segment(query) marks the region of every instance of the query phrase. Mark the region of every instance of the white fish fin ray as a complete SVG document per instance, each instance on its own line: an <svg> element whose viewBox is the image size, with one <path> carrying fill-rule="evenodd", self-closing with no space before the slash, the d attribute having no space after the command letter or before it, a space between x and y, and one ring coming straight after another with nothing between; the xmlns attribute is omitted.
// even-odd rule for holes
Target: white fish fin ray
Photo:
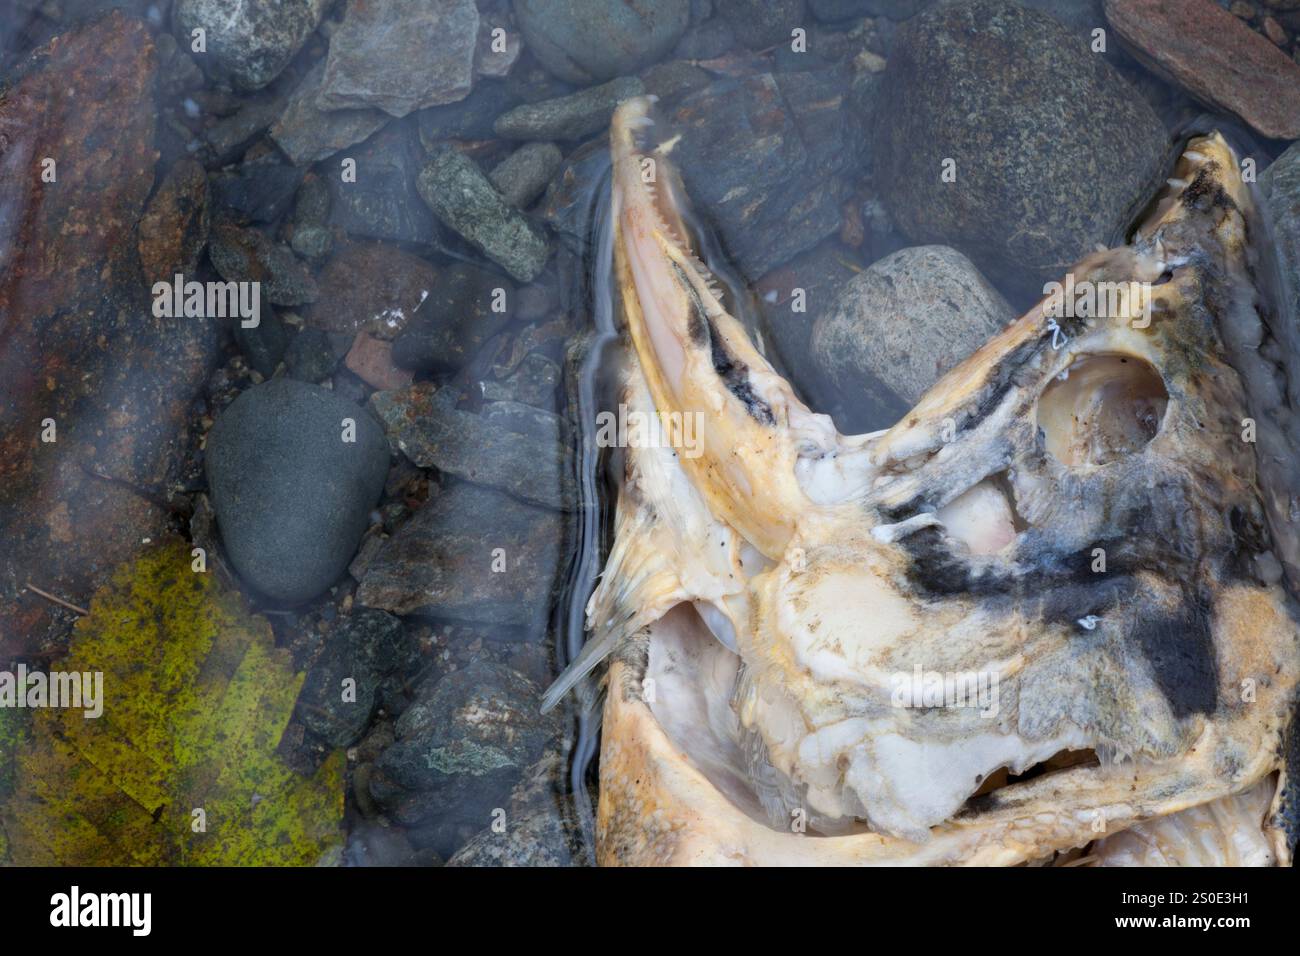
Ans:
<svg viewBox="0 0 1300 956"><path fill-rule="evenodd" d="M644 507L634 510L620 500L615 544L599 583L587 605L587 628L591 635L577 656L543 695L542 713L549 711L571 690L598 667L626 641L687 596L671 563L671 552L651 546L655 521Z"/></svg>

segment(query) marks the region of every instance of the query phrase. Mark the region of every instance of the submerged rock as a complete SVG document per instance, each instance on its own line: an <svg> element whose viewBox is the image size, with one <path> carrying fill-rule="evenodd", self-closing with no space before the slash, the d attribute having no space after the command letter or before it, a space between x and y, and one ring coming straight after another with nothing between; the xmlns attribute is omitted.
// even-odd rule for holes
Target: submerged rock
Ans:
<svg viewBox="0 0 1300 956"><path fill-rule="evenodd" d="M506 278L468 263L455 263L445 270L417 311L413 312L405 331L394 341L394 359L399 366L418 371L447 375L462 369L489 338L497 334L511 319L511 303L515 302L515 288ZM499 289L508 307L502 312L492 308Z"/></svg>
<svg viewBox="0 0 1300 956"><path fill-rule="evenodd" d="M318 63L307 75L289 99L282 113L271 128L270 135L295 164L304 165L314 163L365 139L390 122L391 116L374 108L358 108L326 110L318 101L324 67Z"/></svg>
<svg viewBox="0 0 1300 956"><path fill-rule="evenodd" d="M296 334L285 351L284 358L288 375L298 380L314 384L328 379L333 373L338 363L338 357L327 335L323 330L312 328L305 328Z"/></svg>
<svg viewBox="0 0 1300 956"><path fill-rule="evenodd" d="M691 10L690 0L515 0L513 7L526 46L552 74L570 83L585 84L602 81L637 70L664 56L676 43L687 29Z"/></svg>
<svg viewBox="0 0 1300 956"><path fill-rule="evenodd" d="M287 330L278 315L270 307L262 307L258 324L253 327L245 327L244 322L234 322L233 333L236 344L248 362L249 366L264 377L269 377L274 373L285 353L289 341Z"/></svg>
<svg viewBox="0 0 1300 956"><path fill-rule="evenodd" d="M585 138L608 126L616 106L624 100L640 96L644 91L641 81L634 77L621 77L606 83L566 96L518 106L501 116L494 125L495 134L507 139L568 140Z"/></svg>
<svg viewBox="0 0 1300 956"><path fill-rule="evenodd" d="M480 16L473 0L371 0L349 4L339 27L332 33L318 104L325 109L376 107L395 117L403 117L417 109L460 100L470 91L474 74L474 59Z"/></svg>
<svg viewBox="0 0 1300 956"><path fill-rule="evenodd" d="M815 322L812 339L812 356L818 369L839 392L843 405L863 407L873 401L883 408L898 408L893 398L901 399L901 409L911 408L937 379L977 349L1015 317L1012 309L963 254L942 245L902 248L848 280L833 306ZM871 423L878 428L893 424L892 419Z"/></svg>
<svg viewBox="0 0 1300 956"><path fill-rule="evenodd" d="M492 422L478 414L457 408L457 394L454 388L435 389L430 383L421 383L406 389L377 393L370 402L398 447L418 466L435 468L477 483L505 490L521 499L557 509L573 508L575 490L569 462L569 449L562 441L563 431L555 415L527 430L513 429Z"/></svg>
<svg viewBox="0 0 1300 956"><path fill-rule="evenodd" d="M211 178L212 195L218 215L245 223L272 223L278 221L290 207L306 170L284 162L273 147L268 147L265 154L252 160L247 155L241 164L215 174Z"/></svg>
<svg viewBox="0 0 1300 956"><path fill-rule="evenodd" d="M447 865L454 867L566 867L578 865L595 865L589 854L572 827L567 826L554 807L529 811L518 817L506 815L504 832L497 832L490 827L484 829L448 860Z"/></svg>
<svg viewBox="0 0 1300 956"><path fill-rule="evenodd" d="M741 43L753 49L761 49L782 43L790 44L794 27L807 27L804 0L717 0L718 15L725 20Z"/></svg>
<svg viewBox="0 0 1300 956"><path fill-rule="evenodd" d="M1144 62L1203 101L1238 116L1263 136L1290 140L1300 138L1300 63L1295 62L1268 39L1250 29L1243 21L1209 0L1189 0L1175 5L1158 0L1105 0L1105 14L1118 33Z"/></svg>
<svg viewBox="0 0 1300 956"><path fill-rule="evenodd" d="M333 246L333 237L328 227L331 204L329 188L320 176L309 174L302 182L295 197L293 212L289 224L289 244L295 253L314 263L326 257Z"/></svg>
<svg viewBox="0 0 1300 956"><path fill-rule="evenodd" d="M411 383L413 376L412 372L395 365L393 361L393 343L364 331L358 334L345 358L345 367L367 384L377 389L391 389L400 388Z"/></svg>
<svg viewBox="0 0 1300 956"><path fill-rule="evenodd" d="M369 522L369 513L380 496L388 470L389 450L381 428L364 409L323 388L289 379L274 379L246 390L217 420L208 436L206 466L212 501L225 549L234 567L257 590L277 600L296 603L316 597L344 573Z"/></svg>
<svg viewBox="0 0 1300 956"><path fill-rule="evenodd" d="M233 5L227 0L178 0L173 16L185 49L190 48L194 29L205 30L206 54L199 57L201 62L212 62L220 75L228 77L238 86L247 90L259 89L277 77L320 23L328 0L245 0Z"/></svg>
<svg viewBox="0 0 1300 956"><path fill-rule="evenodd" d="M541 409L554 408L563 373L558 363L538 353L530 353L520 363L517 369L502 380L482 382L480 386L485 399L492 403L487 409L489 420L510 412L502 407L519 403Z"/></svg>
<svg viewBox="0 0 1300 956"><path fill-rule="evenodd" d="M428 149L441 142L454 139L488 139L494 137L493 124L500 115L518 103L519 98L506 83L499 81L483 81L476 84L473 90L465 99L447 105L428 108L417 112L417 122L421 143Z"/></svg>
<svg viewBox="0 0 1300 956"><path fill-rule="evenodd" d="M350 343L358 331L368 331L386 339L399 335L425 306L426 300L446 284L440 281L438 270L427 260L394 246L382 243L358 243L343 247L330 260L320 274L320 297L306 316L311 324L332 333L340 333Z"/></svg>
<svg viewBox="0 0 1300 956"><path fill-rule="evenodd" d="M158 538L174 519L160 502L179 471L192 405L218 355L219 327L204 319L155 317L149 292L158 277L142 275L140 249L153 270L188 261L199 243L179 197L200 191L196 170L180 171L174 207L164 198L143 234L138 229L154 184L156 161L155 52L147 25L116 10L63 32L47 46L9 69L0 108L3 161L12 174L0 178L0 203L6 230L0 254L0 315L5 329L0 356L0 659L56 649L76 615L28 591L27 582L83 607L115 567L135 558L143 539ZM58 187L40 182L41 159L54 149Z"/></svg>
<svg viewBox="0 0 1300 956"><path fill-rule="evenodd" d="M684 60L707 60L721 56L735 46L735 37L730 27L723 18L716 16L694 25L686 32L673 50L673 55Z"/></svg>
<svg viewBox="0 0 1300 956"><path fill-rule="evenodd" d="M811 339L815 322L833 308L844 285L862 270L855 252L831 237L761 277L752 287L761 321L760 337L765 346L765 353L790 380L809 406L841 418L835 411L841 394L818 369L811 355ZM872 429L852 427L853 431Z"/></svg>
<svg viewBox="0 0 1300 956"><path fill-rule="evenodd" d="M393 536L367 566L356 595L357 603L403 615L421 615L520 628L522 638L533 639L545 633L564 546L565 523L561 514L522 503L501 492L464 482L442 490Z"/></svg>
<svg viewBox="0 0 1300 956"><path fill-rule="evenodd" d="M370 792L403 824L463 822L478 826L491 824L494 809L507 806L512 788L559 733L557 714L538 716L537 706L541 691L532 681L505 665L481 659L442 677L427 679L417 691L417 698L396 723L396 740L377 758Z"/></svg>
<svg viewBox="0 0 1300 956"><path fill-rule="evenodd" d="M553 143L538 142L525 144L493 168L489 175L490 181L507 201L521 209L526 208L541 195L563 162L563 155Z"/></svg>
<svg viewBox="0 0 1300 956"><path fill-rule="evenodd" d="M840 206L849 193L848 176L859 174L862 136L847 90L847 76L834 71L816 73L763 74L736 79L724 79L683 99L671 115L670 128L683 134L672 155L692 200L702 206L718 230L728 259L751 280L840 229Z"/></svg>
<svg viewBox="0 0 1300 956"><path fill-rule="evenodd" d="M433 151L417 182L418 193L438 219L520 282L530 282L540 273L551 251L544 234L516 209L507 203L473 161L451 146L442 146Z"/></svg>
<svg viewBox="0 0 1300 956"><path fill-rule="evenodd" d="M293 306L315 301L318 293L316 283L307 269L286 246L276 243L257 229L240 227L223 221L212 228L209 245L209 257L221 277L228 281L260 283L262 300L276 305Z"/></svg>
<svg viewBox="0 0 1300 956"><path fill-rule="evenodd" d="M1062 269L1127 225L1162 177L1169 143L1157 115L1102 57L1090 52L1085 42L1049 16L1002 0L974 0L968 3L940 6L907 22L897 34L879 96L880 152L877 165L879 189L896 224L915 243L948 243L967 253L996 284L1028 299Z"/></svg>
<svg viewBox="0 0 1300 956"><path fill-rule="evenodd" d="M289 95L280 88L286 84L282 81L254 96L247 98L235 113L221 119L203 132L201 141L196 141L195 147L206 165L213 168L218 168L237 160L241 154L261 133L269 128L282 115L289 100Z"/></svg>
<svg viewBox="0 0 1300 956"><path fill-rule="evenodd" d="M331 175L328 180L333 199L332 224L352 236L431 245L439 239L439 229L430 209L421 201L415 186L422 156L413 127L409 122L389 124L348 154L356 163L356 181L345 181L341 175Z"/></svg>
<svg viewBox="0 0 1300 956"><path fill-rule="evenodd" d="M708 87L713 78L709 72L683 59L677 59L658 64L645 70L640 77L647 95L658 97L661 107L674 105L683 97Z"/></svg>
<svg viewBox="0 0 1300 956"><path fill-rule="evenodd" d="M544 755L526 770L512 792L501 826L487 826L448 859L447 866L594 866L593 850L580 822L576 802L568 793L568 755L571 745L565 742L565 746L550 746Z"/></svg>
<svg viewBox="0 0 1300 956"><path fill-rule="evenodd" d="M440 859L436 853L419 851L411 845L402 828L382 825L378 822L364 819L351 826L347 835L347 845L343 853L343 865L350 867L397 867L440 866Z"/></svg>
<svg viewBox="0 0 1300 956"><path fill-rule="evenodd" d="M935 4L940 0L809 0L809 6L814 15L819 19L827 21L836 21L865 16L887 18L893 21L902 21ZM1062 0L1067 4L1076 0Z"/></svg>
<svg viewBox="0 0 1300 956"><path fill-rule="evenodd" d="M1082 36L1091 37L1093 30L1107 26L1102 0L1016 0L1023 6L1049 14ZM1107 54L1115 53L1108 43Z"/></svg>
<svg viewBox="0 0 1300 956"><path fill-rule="evenodd" d="M139 224L139 248L142 270L147 281L171 281L176 273L193 275L207 241L210 227L209 190L207 177L201 165L193 159L185 158L174 164L158 187L146 208Z"/></svg>
<svg viewBox="0 0 1300 956"><path fill-rule="evenodd" d="M1292 317L1300 316L1300 144L1293 144L1270 165L1260 180L1261 191L1266 199L1283 273L1288 277L1292 297L1291 312ZM1298 383L1291 384L1294 389Z"/></svg>
<svg viewBox="0 0 1300 956"><path fill-rule="evenodd" d="M308 671L297 704L297 716L306 727L332 747L345 747L355 742L365 731L380 700L384 678L395 673L408 677L404 672L418 661L419 647L398 618L378 610L358 608L342 620L332 634L320 656ZM343 682L349 679L355 682L355 698L344 698Z"/></svg>

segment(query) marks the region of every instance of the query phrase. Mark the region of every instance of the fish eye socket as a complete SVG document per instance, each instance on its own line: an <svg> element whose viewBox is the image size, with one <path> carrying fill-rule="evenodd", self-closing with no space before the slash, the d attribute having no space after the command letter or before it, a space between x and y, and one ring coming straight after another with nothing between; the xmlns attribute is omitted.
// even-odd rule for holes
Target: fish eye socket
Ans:
<svg viewBox="0 0 1300 956"><path fill-rule="evenodd" d="M1096 354L1077 357L1068 368L1065 376L1054 379L1038 400L1037 424L1048 453L1067 467L1087 467L1105 465L1141 451L1158 434L1169 397L1159 372L1149 363L1135 356L1118 354Z"/></svg>

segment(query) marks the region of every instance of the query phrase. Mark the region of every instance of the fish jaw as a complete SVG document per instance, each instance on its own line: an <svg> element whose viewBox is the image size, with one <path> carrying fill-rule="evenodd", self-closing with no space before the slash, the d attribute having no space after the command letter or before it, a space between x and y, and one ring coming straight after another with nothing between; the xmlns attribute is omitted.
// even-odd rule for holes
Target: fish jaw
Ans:
<svg viewBox="0 0 1300 956"><path fill-rule="evenodd" d="M613 556L591 605L592 646L614 655L607 686L598 825L605 863L1025 863L1072 853L1131 827L1158 836L1154 822L1267 785L1282 793L1281 740L1295 703L1299 635L1282 582L1246 568L1267 537L1251 451L1232 437L1248 403L1221 340L1214 305L1249 286L1249 195L1227 179L1236 162L1220 137L1196 143L1132 245L1088 257L1072 273L1085 283L1125 283L1103 316L1065 318L1052 294L942 379L893 430L847 438L802 406L751 345L690 255L671 194L644 189L635 131L645 128L645 104L631 105L614 117L615 263L634 357L625 396L633 409L701 413L705 453L697 458L630 448ZM992 719L890 706L889 679L913 664L998 674L1004 709ZM1115 577L1090 579L1069 569L1101 541L1115 552ZM1287 856L1276 806L1261 825L1276 861ZM1021 773L1036 764L1050 769L1040 778L979 790L1000 772ZM1129 534L1114 515L1150 516L1157 531ZM743 389L719 370L714 342L741 372ZM1056 754L1091 752L1088 765L1054 764ZM1170 665L1181 654L1196 664L1181 680ZM1163 536L1180 567L1161 566ZM1289 559L1285 535L1273 535L1283 567ZM1240 699L1245 685L1260 685L1248 707ZM755 417L755 397L773 414Z"/></svg>
<svg viewBox="0 0 1300 956"><path fill-rule="evenodd" d="M636 142L638 133L652 127L647 98L623 102L612 125L614 246L614 267L627 329L657 414L674 420L698 422L699 447L682 449L683 465L714 510L768 558L780 558L797 521L810 504L795 477L800 457L823 454L837 436L828 418L811 414L751 343L738 322L722 307L716 282L691 249L680 217L669 199L673 176L666 152L642 153Z"/></svg>
<svg viewBox="0 0 1300 956"><path fill-rule="evenodd" d="M1189 790L1181 767L1145 775L1141 789L1134 787L1132 775L1057 777L1020 794L1017 803L976 818L956 820L936 827L927 842L915 843L874 833L822 837L801 831L796 817L784 833L748 817L731 802L678 749L646 706L634 697L609 696L605 707L597 823L598 863L603 866L1005 866L1051 861L1056 854L1094 843L1095 857L1080 862L1108 865L1289 865L1290 858L1284 843L1267 827L1268 813L1250 814L1256 802L1274 801L1278 783L1261 768L1248 803L1204 785ZM613 687L628 681L627 665L616 661L609 674ZM1180 842L1181 828L1203 834L1204 843ZM1073 794L1067 805L1058 800L1061 791ZM1156 840L1163 853L1149 851ZM1109 842L1132 831L1124 842ZM1230 818L1222 830L1221 812Z"/></svg>

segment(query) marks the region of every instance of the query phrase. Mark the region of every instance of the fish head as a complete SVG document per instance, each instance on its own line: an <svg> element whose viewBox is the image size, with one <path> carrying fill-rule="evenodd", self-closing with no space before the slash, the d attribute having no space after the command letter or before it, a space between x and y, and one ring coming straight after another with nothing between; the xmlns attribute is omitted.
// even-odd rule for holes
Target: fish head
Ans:
<svg viewBox="0 0 1300 956"><path fill-rule="evenodd" d="M611 654L601 773L602 858L613 861L1006 863L1047 861L1174 815L1228 800L1249 818L1264 791L1274 825L1255 820L1253 837L1270 860L1290 852L1280 824L1281 750L1300 675L1295 593L1298 554L1284 514L1295 477L1258 446L1287 447L1295 428L1286 394L1297 370L1276 364L1280 393L1242 382L1243 354L1282 334L1259 289L1253 202L1229 145L1216 133L1192 139L1129 244L1085 257L1030 310L947 374L892 428L865 436L840 436L830 419L809 410L751 342L684 230L680 179L645 180L646 165L663 175L667 157L642 145L653 125L644 100L621 106L613 124L615 265L630 345L625 401L647 414L699 418L697 454L672 446L630 448L609 565L589 608L591 662Z"/></svg>

